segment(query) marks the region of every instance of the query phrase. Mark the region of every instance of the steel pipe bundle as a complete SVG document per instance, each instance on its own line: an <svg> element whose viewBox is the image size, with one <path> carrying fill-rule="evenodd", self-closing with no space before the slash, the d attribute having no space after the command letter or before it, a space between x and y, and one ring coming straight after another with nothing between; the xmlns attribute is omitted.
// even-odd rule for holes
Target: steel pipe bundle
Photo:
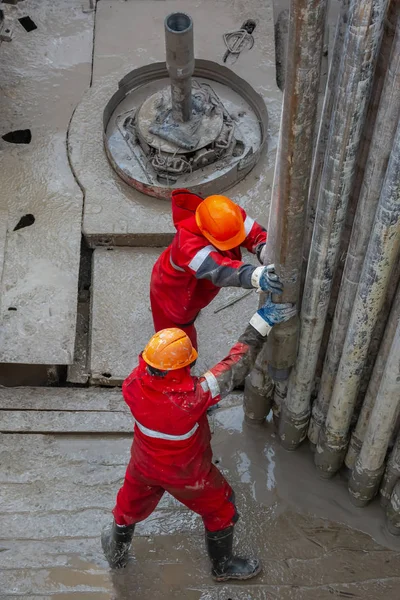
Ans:
<svg viewBox="0 0 400 600"><path fill-rule="evenodd" d="M283 445L290 450L296 448L306 435L310 413L310 399L329 301L332 282L338 260L340 241L355 169L357 152L366 115L376 61L380 46L387 4L387 0L350 0L349 20L346 32L338 77L332 117L319 193L315 223L304 289L301 313L301 334L297 361L291 374L287 396L281 412L279 432Z"/></svg>
<svg viewBox="0 0 400 600"><path fill-rule="evenodd" d="M361 449L373 407L378 394L384 369L388 359L397 323L400 317L400 285L399 285L387 323L384 335L373 369L372 373L356 425L351 435L350 441L345 460L346 467L352 470ZM399 281L399 272L395 273L394 281Z"/></svg>
<svg viewBox="0 0 400 600"><path fill-rule="evenodd" d="M260 367L265 370L266 357L275 382L273 414L282 444L287 449L295 449L307 435L315 447L314 462L323 477L333 476L345 462L349 470L349 494L354 505L364 506L380 492L382 505L386 508L386 525L393 534L400 535L400 3L396 0L343 0L336 35L318 137L314 154L306 221L303 204L297 206L301 213L297 222L292 220L292 190L305 191L295 184L306 172L304 163L295 155L301 150L290 135L294 114L289 101L282 117L280 143L274 181L274 193L269 226L269 259L277 264L283 279L291 275L294 284L285 300L294 302L293 289L298 290L297 233L303 218L303 256L308 262L304 283L300 319L301 329L296 361L288 379L293 347L286 341L295 338L280 328ZM298 66L288 62L292 79ZM343 267L338 268L339 256L344 253ZM311 243L309 234L315 211L315 217ZM326 321L328 308L332 323ZM292 234L293 246L288 245Z"/></svg>
<svg viewBox="0 0 400 600"><path fill-rule="evenodd" d="M347 446L349 430L358 390L374 327L383 305L394 266L400 258L400 125L398 125L388 166L362 271L352 311L341 358L324 427L321 431L315 456L316 466L327 476L333 475L342 465Z"/></svg>
<svg viewBox="0 0 400 600"><path fill-rule="evenodd" d="M381 381L359 456L355 463L349 483L349 490L353 503L359 506L364 506L376 495L385 467L385 458L400 412L400 391L399 387L400 377L400 312L396 309L397 323L393 323L394 319L389 321L390 330L387 334L393 339L387 358ZM398 184L398 194L400 191L400 178ZM397 236L400 237L400 226Z"/></svg>
<svg viewBox="0 0 400 600"><path fill-rule="evenodd" d="M394 42L391 32L383 44L385 51L380 52L373 98L368 112L367 123L373 121L373 113L376 109L375 102L379 102L372 139L369 145L369 154L365 166L358 203L338 298L321 380L319 394L313 405L308 437L312 443L317 444L320 429L325 420L343 348L352 308L355 298L364 258L372 227L377 205L394 139L395 131L393 124L398 122L400 114L400 32L398 27ZM392 13L392 18L397 18L400 9L396 8Z"/></svg>

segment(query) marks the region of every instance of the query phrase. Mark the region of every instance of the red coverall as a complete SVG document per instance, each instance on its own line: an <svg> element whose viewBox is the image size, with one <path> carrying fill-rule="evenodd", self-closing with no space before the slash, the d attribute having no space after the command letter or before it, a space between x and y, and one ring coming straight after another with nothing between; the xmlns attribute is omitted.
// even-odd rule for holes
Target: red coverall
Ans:
<svg viewBox="0 0 400 600"><path fill-rule="evenodd" d="M130 408L135 420L131 457L126 473L124 483L117 496L116 506L113 512L116 523L120 525L132 524L143 520L151 514L166 491L192 510L202 516L205 527L210 531L216 531L232 526L238 518L232 489L220 472L212 463L211 437L206 411L243 380L253 366L264 339L250 324L227 356L201 378L190 376L190 367L168 372L165 377L156 377L149 374L145 361L139 356L139 364L125 381L122 389L124 398Z"/></svg>
<svg viewBox="0 0 400 600"><path fill-rule="evenodd" d="M197 337L194 322L199 312L213 300L222 287L233 287L252 288L251 277L256 267L242 262L241 247L226 251L217 250L202 234L195 221L195 210L203 199L185 189L172 191L172 216L177 232L171 244L160 256L153 267L150 288L150 298L155 331L172 327L177 327L184 330L190 338L193 346L197 349ZM267 234L265 229L248 216L245 211L241 209L247 236L242 245L247 250L258 255L266 241Z"/></svg>

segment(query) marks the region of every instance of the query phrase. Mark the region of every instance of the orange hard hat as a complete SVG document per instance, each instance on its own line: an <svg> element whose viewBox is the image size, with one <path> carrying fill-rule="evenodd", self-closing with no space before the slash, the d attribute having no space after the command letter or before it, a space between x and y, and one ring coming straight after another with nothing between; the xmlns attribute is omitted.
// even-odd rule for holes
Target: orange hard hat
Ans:
<svg viewBox="0 0 400 600"><path fill-rule="evenodd" d="M239 206L227 197L220 195L214 195L208 197L197 207L195 216L197 225L202 233L214 246L220 250L228 250L238 246L245 240L246 236L242 214Z"/></svg>
<svg viewBox="0 0 400 600"><path fill-rule="evenodd" d="M197 359L198 353L193 347L189 338L185 332L177 328L168 328L160 331L153 335L143 352L142 356L147 364L159 370L166 371L179 369L189 365Z"/></svg>

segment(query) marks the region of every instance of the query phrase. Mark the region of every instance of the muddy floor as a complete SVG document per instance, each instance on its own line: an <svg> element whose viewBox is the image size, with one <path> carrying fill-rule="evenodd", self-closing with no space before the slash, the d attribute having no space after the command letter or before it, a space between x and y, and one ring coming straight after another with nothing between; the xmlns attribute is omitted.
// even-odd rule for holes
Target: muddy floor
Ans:
<svg viewBox="0 0 400 600"><path fill-rule="evenodd" d="M124 573L110 574L101 552L99 535L102 526L110 520L116 492L121 484L129 454L130 436L103 435L1 435L0 513L0 596L2 600L21 597L37 600L41 598L83 599L187 599L252 600L265 599L296 600L327 600L333 597L398 600L400 587L400 543L385 531L382 524L382 511L377 503L359 511L351 505L344 482L339 479L327 482L318 479L307 447L291 455L279 446L270 421L261 427L249 427L243 422L242 397L236 393L211 416L215 461L234 487L241 518L237 527L237 549L260 556L264 572L254 581L229 585L212 583L204 547L201 519L165 495L155 513L137 527L131 559Z"/></svg>

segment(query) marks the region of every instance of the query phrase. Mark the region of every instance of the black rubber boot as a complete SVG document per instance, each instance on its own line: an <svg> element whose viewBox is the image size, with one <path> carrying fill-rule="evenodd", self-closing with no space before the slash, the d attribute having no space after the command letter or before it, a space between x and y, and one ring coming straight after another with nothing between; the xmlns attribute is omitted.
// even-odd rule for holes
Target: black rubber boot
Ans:
<svg viewBox="0 0 400 600"><path fill-rule="evenodd" d="M208 553L212 563L212 575L215 580L221 582L231 579L238 580L245 580L256 576L261 570L260 562L256 559L251 559L234 556L232 552L234 528L233 526L226 529L214 532L206 531L206 542Z"/></svg>
<svg viewBox="0 0 400 600"><path fill-rule="evenodd" d="M111 525L104 526L101 536L101 543L104 554L111 568L114 569L124 568L127 564L129 551L134 531L135 525L118 526L114 520Z"/></svg>

